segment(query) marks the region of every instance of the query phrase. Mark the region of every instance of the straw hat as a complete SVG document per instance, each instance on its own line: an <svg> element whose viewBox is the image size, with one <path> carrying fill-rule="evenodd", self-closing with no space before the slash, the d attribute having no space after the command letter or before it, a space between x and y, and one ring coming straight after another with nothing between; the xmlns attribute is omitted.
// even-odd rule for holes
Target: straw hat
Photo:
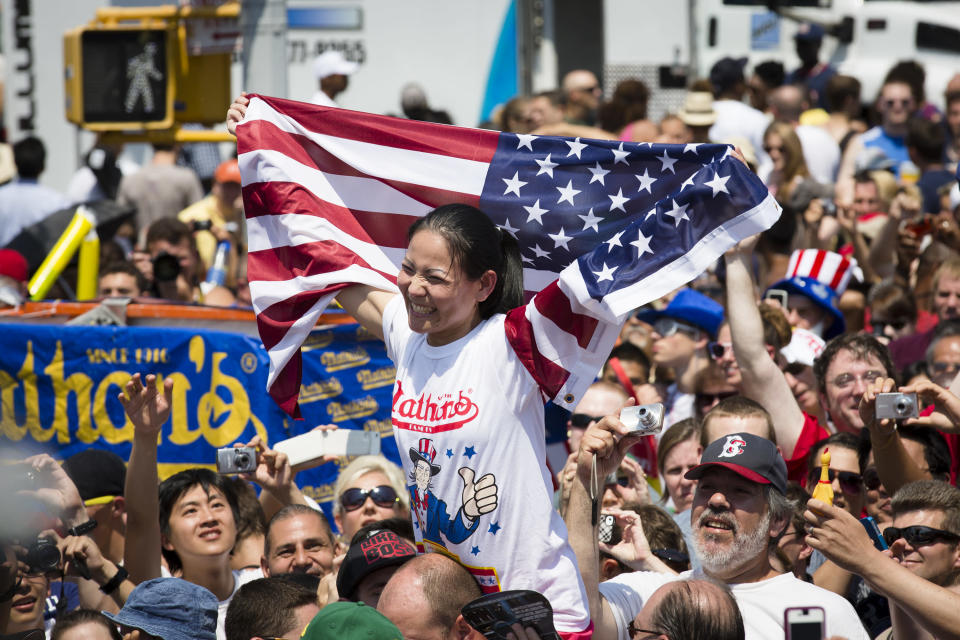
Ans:
<svg viewBox="0 0 960 640"><path fill-rule="evenodd" d="M710 92L691 91L686 94L683 107L678 113L679 119L689 126L708 126L713 125L717 118L716 113L713 108L713 96Z"/></svg>

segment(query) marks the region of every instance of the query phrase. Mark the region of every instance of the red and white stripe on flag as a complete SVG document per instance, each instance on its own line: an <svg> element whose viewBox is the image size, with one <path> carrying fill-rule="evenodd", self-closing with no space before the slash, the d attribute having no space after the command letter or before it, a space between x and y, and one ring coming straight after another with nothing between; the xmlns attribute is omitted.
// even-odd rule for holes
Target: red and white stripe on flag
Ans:
<svg viewBox="0 0 960 640"><path fill-rule="evenodd" d="M396 276L404 253L408 225L436 207L452 202L478 205L489 163L497 147L497 132L440 126L424 127L408 121L252 95L244 121L237 128L239 161L248 231L248 276L260 334L272 362L267 388L285 411L295 414L301 369L299 348L336 292L351 284L365 284L386 290L396 290Z"/></svg>

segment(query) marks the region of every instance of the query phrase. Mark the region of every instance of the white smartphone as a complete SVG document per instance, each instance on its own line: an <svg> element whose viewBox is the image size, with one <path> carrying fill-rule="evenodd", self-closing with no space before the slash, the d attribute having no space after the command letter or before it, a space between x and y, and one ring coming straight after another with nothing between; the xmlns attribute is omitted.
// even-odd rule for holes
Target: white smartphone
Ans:
<svg viewBox="0 0 960 640"><path fill-rule="evenodd" d="M342 456L373 455L380 453L381 437L379 432L350 429L338 429L334 430L316 430L275 443L272 449L286 453L292 468L305 468L313 461L328 455Z"/></svg>
<svg viewBox="0 0 960 640"><path fill-rule="evenodd" d="M785 640L823 640L825 632L825 616L824 609L820 607L793 607L785 609L784 616Z"/></svg>

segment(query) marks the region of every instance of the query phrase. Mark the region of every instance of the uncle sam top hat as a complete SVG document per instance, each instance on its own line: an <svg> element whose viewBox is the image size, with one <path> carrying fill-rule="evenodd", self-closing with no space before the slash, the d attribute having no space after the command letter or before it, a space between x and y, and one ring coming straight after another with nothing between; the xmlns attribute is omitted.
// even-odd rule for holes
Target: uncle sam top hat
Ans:
<svg viewBox="0 0 960 640"><path fill-rule="evenodd" d="M786 278L772 285L769 289L781 289L793 294L804 295L825 311L834 320L824 330L822 337L826 340L845 332L845 319L836 302L846 289L852 276L859 280L863 279L862 272L855 259L846 257L834 252L814 249L798 249L792 253L787 269Z"/></svg>
<svg viewBox="0 0 960 640"><path fill-rule="evenodd" d="M441 466L433 464L437 452L429 438L421 438L418 443L419 450L412 447L408 450L411 461L415 466L420 461L425 462L430 468L431 476L436 475L440 472Z"/></svg>

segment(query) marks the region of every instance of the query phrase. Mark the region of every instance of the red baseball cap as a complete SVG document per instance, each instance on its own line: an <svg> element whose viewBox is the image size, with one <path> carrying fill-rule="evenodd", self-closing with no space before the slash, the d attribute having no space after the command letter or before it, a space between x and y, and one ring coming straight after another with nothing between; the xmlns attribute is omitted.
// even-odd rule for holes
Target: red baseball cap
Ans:
<svg viewBox="0 0 960 640"><path fill-rule="evenodd" d="M19 282L26 282L28 279L28 265L26 260L22 254L15 250L11 249L0 249L0 275L9 277Z"/></svg>

